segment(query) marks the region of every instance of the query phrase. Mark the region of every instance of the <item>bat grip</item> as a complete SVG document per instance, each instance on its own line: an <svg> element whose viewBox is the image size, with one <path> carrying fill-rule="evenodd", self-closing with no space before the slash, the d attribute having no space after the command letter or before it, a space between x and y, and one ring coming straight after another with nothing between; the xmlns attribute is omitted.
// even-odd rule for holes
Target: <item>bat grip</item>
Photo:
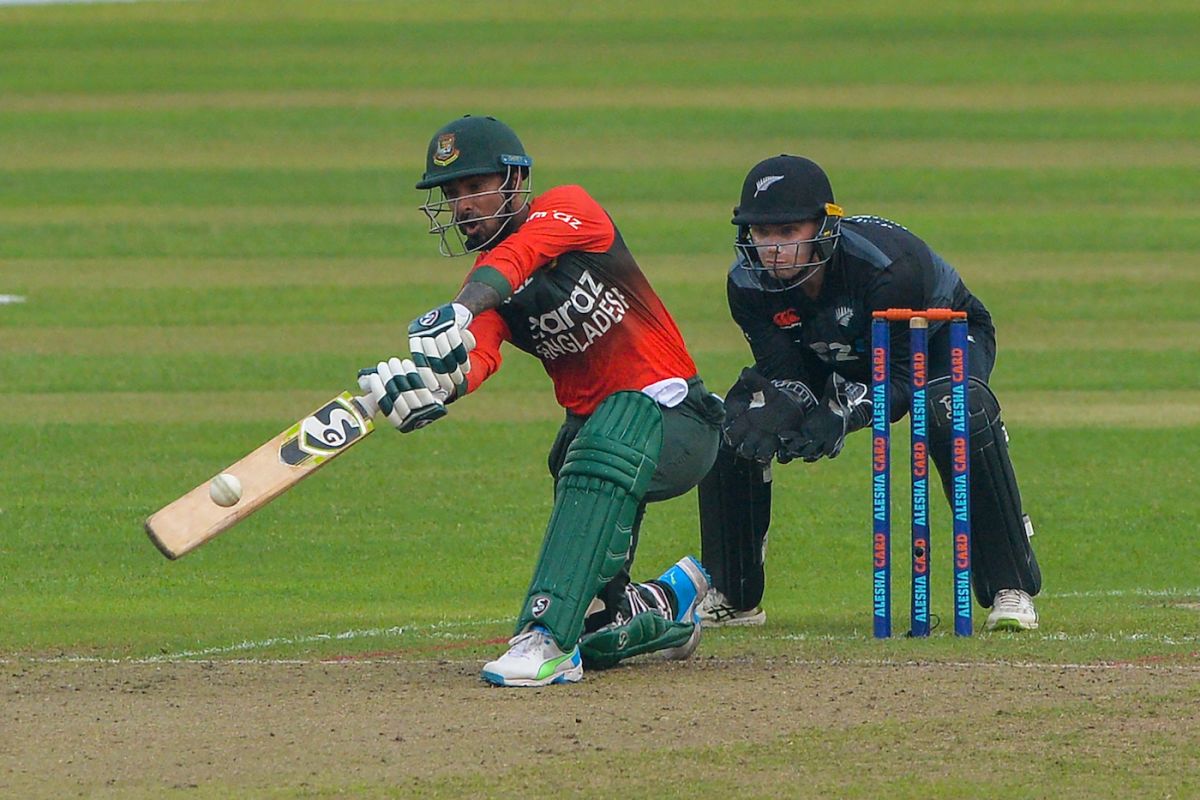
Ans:
<svg viewBox="0 0 1200 800"><path fill-rule="evenodd" d="M367 419L372 419L379 414L380 409L373 399L368 395L357 396L352 399L362 415Z"/></svg>

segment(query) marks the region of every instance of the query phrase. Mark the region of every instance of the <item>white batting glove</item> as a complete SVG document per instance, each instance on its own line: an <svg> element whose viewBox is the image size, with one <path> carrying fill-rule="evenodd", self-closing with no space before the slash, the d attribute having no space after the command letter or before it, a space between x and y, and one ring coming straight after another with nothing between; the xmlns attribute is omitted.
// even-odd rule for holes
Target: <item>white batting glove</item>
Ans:
<svg viewBox="0 0 1200 800"><path fill-rule="evenodd" d="M465 395L467 376L471 368L469 353L475 346L475 339L467 327L474 317L464 305L450 302L428 312L411 323L408 330L410 348L417 371L430 389L440 389L444 394L444 402Z"/></svg>
<svg viewBox="0 0 1200 800"><path fill-rule="evenodd" d="M411 432L427 425L446 415L446 407L430 390L418 372L413 360L393 358L385 362L380 362L374 367L360 370L358 380L360 387L394 426L403 433Z"/></svg>

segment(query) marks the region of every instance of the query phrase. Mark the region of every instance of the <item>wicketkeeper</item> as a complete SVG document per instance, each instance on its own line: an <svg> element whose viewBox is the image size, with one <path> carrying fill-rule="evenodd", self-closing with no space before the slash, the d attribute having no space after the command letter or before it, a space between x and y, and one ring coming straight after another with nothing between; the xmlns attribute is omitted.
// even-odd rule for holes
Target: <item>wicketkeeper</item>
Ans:
<svg viewBox="0 0 1200 800"><path fill-rule="evenodd" d="M958 273L923 241L898 223L874 216L844 216L823 170L808 158L783 154L760 162L747 174L734 215L736 257L726 282L730 310L749 343L754 359L727 394L723 443L713 470L699 486L703 560L714 583L700 611L706 625L763 623L764 557L770 519L771 463L837 457L847 435L870 424L870 328L873 311L894 308L948 308L968 312L972 575L975 595L981 605L991 608L985 628L1035 629L1039 621L1032 599L1041 589L1041 574L1031 545L1032 527L1023 509L998 402L988 383L996 358L995 332L989 312L964 284ZM929 324L928 403L929 449L949 498L951 476L950 437L949 325L938 322ZM910 358L906 323L893 323L890 369L891 422L909 413Z"/></svg>
<svg viewBox="0 0 1200 800"><path fill-rule="evenodd" d="M514 131L493 117L465 116L442 127L429 143L425 173L416 188L430 191L423 209L444 255L477 254L455 300L418 317L409 327L411 359L394 358L362 371L359 382L398 429L409 432L445 416L449 404L476 390L501 364L500 345L506 341L541 360L567 416L549 452L549 469L555 480L555 504L508 652L483 666L482 679L501 686L537 686L581 680L584 667L608 667L629 656L658 651L671 658L687 658L697 646L701 630L697 610L710 584L698 561L686 556L654 581L632 584L629 572L646 504L687 492L711 469L718 447L723 407L704 387L675 323L647 281L606 211L580 186L560 186L533 196L530 159Z"/></svg>

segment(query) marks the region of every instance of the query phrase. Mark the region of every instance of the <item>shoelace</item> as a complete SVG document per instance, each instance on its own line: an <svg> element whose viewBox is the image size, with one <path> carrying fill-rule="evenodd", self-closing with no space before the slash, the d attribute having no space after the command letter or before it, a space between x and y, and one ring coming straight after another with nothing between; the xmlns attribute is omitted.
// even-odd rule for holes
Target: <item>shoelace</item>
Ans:
<svg viewBox="0 0 1200 800"><path fill-rule="evenodd" d="M512 646L509 653L514 656L522 656L537 649L544 643L545 636L543 633L531 629L510 639L508 643Z"/></svg>
<svg viewBox="0 0 1200 800"><path fill-rule="evenodd" d="M725 596L718 589L710 589L701 604L701 610L716 612L720 612L727 609L732 610L732 608Z"/></svg>
<svg viewBox="0 0 1200 800"><path fill-rule="evenodd" d="M1000 610L1014 612L1019 611L1024 607L1023 599L1019 593L1011 591L1004 591L999 594L995 601L995 607Z"/></svg>

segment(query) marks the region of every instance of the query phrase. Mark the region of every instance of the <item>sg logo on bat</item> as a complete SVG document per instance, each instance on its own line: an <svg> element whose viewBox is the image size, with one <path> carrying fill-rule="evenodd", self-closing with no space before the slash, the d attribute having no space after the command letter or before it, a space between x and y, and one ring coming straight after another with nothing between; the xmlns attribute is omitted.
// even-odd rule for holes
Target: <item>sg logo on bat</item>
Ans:
<svg viewBox="0 0 1200 800"><path fill-rule="evenodd" d="M279 448L279 458L282 463L292 466L319 464L359 439L373 428L373 422L363 417L353 402L352 396L347 391L294 425L286 433L283 441Z"/></svg>

